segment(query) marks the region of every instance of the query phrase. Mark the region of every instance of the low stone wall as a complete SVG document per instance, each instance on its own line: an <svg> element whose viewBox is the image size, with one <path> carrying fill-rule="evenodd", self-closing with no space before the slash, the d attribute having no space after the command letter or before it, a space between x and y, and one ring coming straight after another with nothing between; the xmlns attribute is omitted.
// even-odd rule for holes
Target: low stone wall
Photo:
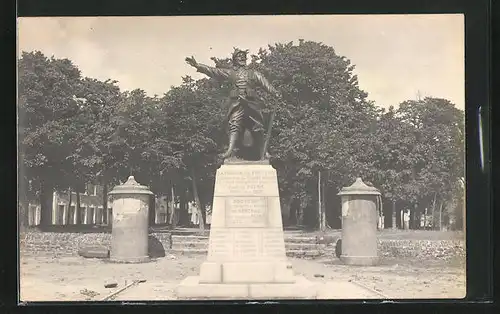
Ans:
<svg viewBox="0 0 500 314"><path fill-rule="evenodd" d="M22 255L76 255L79 249L85 246L100 245L110 247L111 233L67 233L45 232L28 232L20 236L20 251ZM466 253L464 241L456 240L413 240L383 239L379 241L379 256L391 258L428 259L445 260L464 257ZM289 252L288 256L301 257L307 258L307 251L314 251L314 257L335 255L335 242L331 241L322 242L317 239L312 238L308 241L302 240L304 243L304 247L297 246L294 250ZM154 236L162 245L167 253L173 246L171 233L164 232L159 233L151 233L150 236ZM180 238L174 238L179 242L174 244L177 252L190 247L183 241L193 241ZM209 240L205 239L199 241L203 248L199 253L206 254L206 248ZM312 250L310 246L307 246L307 242L317 244ZM286 241L288 242L302 243L292 238Z"/></svg>
<svg viewBox="0 0 500 314"><path fill-rule="evenodd" d="M378 249L379 257L384 258L398 258L416 260L424 260L447 261L454 259L462 260L466 257L465 241L453 240L385 240L378 240ZM328 244L319 244L313 249L305 247L291 250L287 250L287 255L293 257L311 259L328 256L332 257L336 257L336 243L330 243Z"/></svg>
<svg viewBox="0 0 500 314"><path fill-rule="evenodd" d="M20 254L25 255L77 255L79 249L88 246L104 246L110 248L111 244L111 233L68 233L46 232L28 232L20 235ZM170 233L152 233L149 235L156 238L162 245L165 251L168 251L172 246Z"/></svg>
<svg viewBox="0 0 500 314"><path fill-rule="evenodd" d="M446 260L458 257L465 257L466 253L465 242L460 240L395 240L379 240L379 253L381 257L409 258L418 259L431 258L441 260Z"/></svg>

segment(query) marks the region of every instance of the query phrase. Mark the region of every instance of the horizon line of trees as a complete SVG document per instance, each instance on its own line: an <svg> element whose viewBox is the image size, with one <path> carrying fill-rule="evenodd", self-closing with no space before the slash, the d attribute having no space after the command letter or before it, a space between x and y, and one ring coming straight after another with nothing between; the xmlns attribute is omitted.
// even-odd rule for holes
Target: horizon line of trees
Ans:
<svg viewBox="0 0 500 314"><path fill-rule="evenodd" d="M352 184L358 176L381 190L385 210L394 217L401 209L410 208L416 213L439 212L439 221L453 217L461 229L464 194L463 180L465 164L464 113L448 100L430 97L402 102L398 108L382 109L367 99L368 94L359 88L357 76L353 74L354 66L346 57L337 55L334 48L317 42L299 40L297 44L290 43L270 45L251 57L250 67L262 72L284 96L284 104L278 104L270 144L273 166L277 169L284 224L324 228L335 224L340 212L340 202L336 194L342 187ZM205 218L204 205L211 205L217 164L217 153L223 151L227 142L224 121L227 84L208 78L195 80L186 74L180 86L173 86L162 96L149 97L143 90L121 91L114 79L102 81L82 76L80 70L68 59L49 58L39 51L23 52L18 64L19 170L21 215L26 216L27 201L39 198L42 209L41 222L42 227L51 222L50 198L53 188L81 192L87 182L100 184L107 190L133 174L141 184L147 184L155 194L181 198L181 202L195 200ZM218 67L228 66L231 59L213 57L212 61ZM276 104L277 100L259 90L260 96L270 105Z"/></svg>

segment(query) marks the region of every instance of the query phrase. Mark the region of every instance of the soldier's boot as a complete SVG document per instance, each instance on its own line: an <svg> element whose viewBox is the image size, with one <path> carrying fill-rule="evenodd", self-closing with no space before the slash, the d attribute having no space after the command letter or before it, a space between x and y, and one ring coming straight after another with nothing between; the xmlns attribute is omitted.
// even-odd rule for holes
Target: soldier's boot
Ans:
<svg viewBox="0 0 500 314"><path fill-rule="evenodd" d="M236 142L238 138L238 133L236 132L232 132L234 133L231 133L229 145L228 149L221 157L224 159L231 157L233 153L234 149L236 145Z"/></svg>

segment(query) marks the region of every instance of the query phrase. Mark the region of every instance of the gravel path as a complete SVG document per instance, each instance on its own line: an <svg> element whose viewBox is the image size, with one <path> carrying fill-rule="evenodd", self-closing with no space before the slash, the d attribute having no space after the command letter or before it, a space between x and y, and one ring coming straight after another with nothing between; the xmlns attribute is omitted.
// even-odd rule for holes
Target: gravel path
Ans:
<svg viewBox="0 0 500 314"><path fill-rule="evenodd" d="M85 259L81 257L21 257L20 290L22 301L83 301L88 300L99 301L115 290L123 287L134 280L145 279L146 283L141 283L119 294L116 300L175 300L175 287L184 277L198 275L200 265L205 259L205 255L168 255L165 257L145 264L115 264L96 259ZM404 298L461 298L465 296L465 266L462 260L441 261L429 260L409 260L383 259L378 267L356 267L343 265L338 259L329 260L325 259L315 260L295 259L291 258L295 273L303 275L312 281L326 285L335 282L346 282L351 281L395 299ZM114 281L119 285L115 288L109 289L104 287L104 282Z"/></svg>

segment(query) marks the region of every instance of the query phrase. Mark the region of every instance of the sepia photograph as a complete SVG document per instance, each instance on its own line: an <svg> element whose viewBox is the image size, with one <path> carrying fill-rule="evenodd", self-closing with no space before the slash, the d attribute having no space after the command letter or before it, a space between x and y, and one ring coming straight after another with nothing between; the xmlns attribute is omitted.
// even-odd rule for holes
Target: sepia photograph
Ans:
<svg viewBox="0 0 500 314"><path fill-rule="evenodd" d="M62 301L289 300L348 300L461 299L466 297L465 140L465 43L463 14L368 14L360 15L285 15L22 17L17 18L18 268L20 302Z"/></svg>

